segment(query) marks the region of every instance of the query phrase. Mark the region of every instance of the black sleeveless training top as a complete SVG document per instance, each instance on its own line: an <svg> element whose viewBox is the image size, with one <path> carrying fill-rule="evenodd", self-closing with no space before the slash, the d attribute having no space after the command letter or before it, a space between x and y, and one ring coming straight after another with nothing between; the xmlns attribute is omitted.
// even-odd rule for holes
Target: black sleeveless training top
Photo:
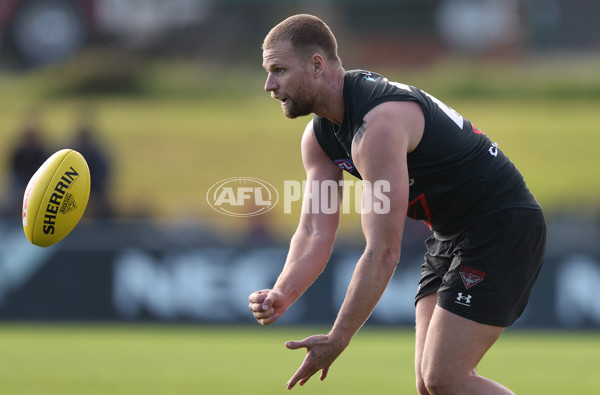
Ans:
<svg viewBox="0 0 600 395"><path fill-rule="evenodd" d="M453 237L483 216L507 208L526 208L541 209L539 205L527 187L521 173L488 137L455 111L431 95L414 87L391 81L376 73L360 70L347 71L344 81L343 96L345 109L343 122L340 128L327 119L314 116L313 125L316 137L322 149L336 164L356 177L361 178L352 161L351 145L355 134L367 113L376 106L386 101L416 101L421 105L425 120L424 134L416 149L407 155L409 179L409 203L407 216L413 219L424 220L435 233L437 238L445 239Z"/></svg>

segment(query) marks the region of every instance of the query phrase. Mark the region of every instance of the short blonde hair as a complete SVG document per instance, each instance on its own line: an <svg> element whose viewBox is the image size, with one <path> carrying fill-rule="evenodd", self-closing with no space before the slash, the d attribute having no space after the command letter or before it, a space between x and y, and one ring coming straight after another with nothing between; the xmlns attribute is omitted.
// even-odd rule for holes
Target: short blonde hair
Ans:
<svg viewBox="0 0 600 395"><path fill-rule="evenodd" d="M336 39L329 27L322 20L315 16L307 14L299 14L287 18L272 28L265 38L262 47L263 51L270 48L282 42L290 42L297 55L303 58L307 58L313 55L316 50L322 50L325 57L329 60L342 64L337 52L338 48Z"/></svg>

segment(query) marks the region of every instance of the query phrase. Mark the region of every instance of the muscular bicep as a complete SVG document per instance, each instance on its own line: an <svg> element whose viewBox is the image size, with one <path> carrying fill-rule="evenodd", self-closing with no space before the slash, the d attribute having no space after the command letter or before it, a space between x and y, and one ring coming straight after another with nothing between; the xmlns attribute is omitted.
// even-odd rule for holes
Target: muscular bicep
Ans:
<svg viewBox="0 0 600 395"><path fill-rule="evenodd" d="M408 174L407 155L418 143L422 135L424 122L421 109L415 102L390 102L377 106L366 115L359 131L355 136L352 147L354 163L363 177L363 208L362 219L363 229L368 245L375 245L387 250L394 251L399 255L403 228L408 204Z"/></svg>

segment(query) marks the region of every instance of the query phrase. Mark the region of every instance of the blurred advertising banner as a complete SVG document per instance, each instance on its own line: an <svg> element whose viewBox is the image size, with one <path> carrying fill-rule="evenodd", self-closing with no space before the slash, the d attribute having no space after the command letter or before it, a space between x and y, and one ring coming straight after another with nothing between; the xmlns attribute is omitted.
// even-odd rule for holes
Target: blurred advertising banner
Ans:
<svg viewBox="0 0 600 395"><path fill-rule="evenodd" d="M74 233L58 245L47 248L34 247L28 243L21 230L12 226L0 226L0 321L113 321L136 322L251 323L253 319L248 309L248 295L255 290L271 287L280 272L287 253L286 245L225 245L202 229L188 229L169 232L142 222L81 224ZM600 328L600 253L598 224L566 224L553 223L550 228L545 265L535 286L528 307L516 327ZM326 269L313 285L279 321L285 324L331 324L343 299L355 265L362 252L360 247L338 243ZM369 321L369 325L414 325L414 302L424 250L421 243L408 243L404 247L401 261L392 280ZM188 240L182 240L180 234L187 234Z"/></svg>

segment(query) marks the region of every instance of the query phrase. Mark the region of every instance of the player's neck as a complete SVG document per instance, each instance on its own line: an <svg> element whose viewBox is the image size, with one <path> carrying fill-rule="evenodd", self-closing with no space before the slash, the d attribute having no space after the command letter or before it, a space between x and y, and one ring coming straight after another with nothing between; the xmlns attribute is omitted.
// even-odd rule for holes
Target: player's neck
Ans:
<svg viewBox="0 0 600 395"><path fill-rule="evenodd" d="M342 124L344 113L343 93L345 72L341 67L329 75L324 73L323 80L324 84L322 94L320 95L320 99L315 111L314 111L317 116L327 119L339 126Z"/></svg>

